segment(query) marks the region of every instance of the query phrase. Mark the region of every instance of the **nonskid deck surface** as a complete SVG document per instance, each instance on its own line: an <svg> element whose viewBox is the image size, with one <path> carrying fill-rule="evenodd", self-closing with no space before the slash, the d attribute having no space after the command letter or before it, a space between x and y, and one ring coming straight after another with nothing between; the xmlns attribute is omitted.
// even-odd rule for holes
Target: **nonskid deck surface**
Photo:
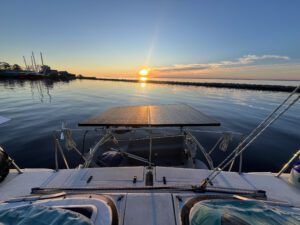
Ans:
<svg viewBox="0 0 300 225"><path fill-rule="evenodd" d="M31 188L62 189L94 189L92 190L107 188L113 192L115 188L123 188L122 192L126 192L126 188L130 189L140 187L145 187L146 177L146 167L125 167L121 168L115 167L109 167L107 168L96 168L76 169L62 170L56 171L48 169L26 169L23 174L17 174L16 171L11 171L7 178L0 184L0 200L7 200L11 198L22 196L31 194ZM244 173L240 174L235 172L222 172L213 182L213 187L253 190L262 190L266 191L267 197L273 200L282 201L295 206L300 206L300 190L288 183L286 174L279 178L275 177L273 173ZM209 170L201 169L169 168L171 167L153 167L153 187L175 186L186 185L199 185L200 181L205 178L210 172Z"/></svg>
<svg viewBox="0 0 300 225"><path fill-rule="evenodd" d="M185 207L190 202L195 200L213 198L217 195L219 199L234 198L239 198L239 194L227 193L219 193L210 191L202 193L176 189L161 189L161 187L176 187L196 185L210 173L210 170L161 167L153 167L153 187L145 186L148 168L144 167L109 167L103 168L72 169L55 171L50 169L25 169L23 174L19 174L15 171L11 170L9 175L0 185L0 201L4 202L0 206L0 210L6 209L12 207L24 206L29 204L66 208L64 209L79 208L85 209L92 206L94 207L93 212L89 217L95 225L118 224L130 225L171 224L182 224ZM250 191L261 190L266 191L267 200L283 203L284 205L291 206L297 211L300 206L300 190L289 184L285 175L280 178L276 178L273 173L247 173L239 174L235 172L224 172L216 178L213 184L216 187L229 188L236 190L246 189ZM31 194L32 188L41 192L34 193L38 196L44 192L45 195L55 193L64 195L41 200L27 200L21 196L27 196ZM245 199L238 199L242 201Z"/></svg>

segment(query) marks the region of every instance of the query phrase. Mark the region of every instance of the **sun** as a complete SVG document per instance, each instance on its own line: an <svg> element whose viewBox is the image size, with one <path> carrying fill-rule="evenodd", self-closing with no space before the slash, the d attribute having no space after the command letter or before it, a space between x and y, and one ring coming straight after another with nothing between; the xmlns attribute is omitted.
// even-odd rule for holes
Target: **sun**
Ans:
<svg viewBox="0 0 300 225"><path fill-rule="evenodd" d="M147 76L149 73L149 69L142 69L139 71L139 75L142 76Z"/></svg>

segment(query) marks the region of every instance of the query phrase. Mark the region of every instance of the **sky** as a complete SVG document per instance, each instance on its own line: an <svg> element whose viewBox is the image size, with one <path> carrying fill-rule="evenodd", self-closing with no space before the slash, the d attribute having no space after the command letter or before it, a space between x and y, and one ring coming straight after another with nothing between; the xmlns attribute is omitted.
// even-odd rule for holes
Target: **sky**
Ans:
<svg viewBox="0 0 300 225"><path fill-rule="evenodd" d="M140 69L145 68L150 68L150 76L157 77L186 78L274 79L293 80L300 80L300 1L296 0L264 0L211 0L207 1L195 0L139 0L135 1L127 0L120 1L56 0L47 1L35 0L2 0L0 8L0 62L4 61L12 64L16 63L23 66L23 55L29 60L33 50L39 63L39 52L43 53L45 63L55 69L66 70L73 73L101 77L118 77L137 76Z"/></svg>

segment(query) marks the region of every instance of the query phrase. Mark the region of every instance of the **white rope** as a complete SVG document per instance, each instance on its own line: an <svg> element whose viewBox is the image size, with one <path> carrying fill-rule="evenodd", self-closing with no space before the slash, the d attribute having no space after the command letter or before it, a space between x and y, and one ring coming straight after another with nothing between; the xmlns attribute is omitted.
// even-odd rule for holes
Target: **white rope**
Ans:
<svg viewBox="0 0 300 225"><path fill-rule="evenodd" d="M225 152L226 151L227 151L230 141L232 141L233 137L233 133L231 132L223 132L221 137L219 138L215 144L208 153L208 155L212 155L211 154L217 147L218 146L220 150Z"/></svg>
<svg viewBox="0 0 300 225"><path fill-rule="evenodd" d="M77 148L76 142L74 140L72 136L72 131L69 129L64 129L63 132L65 140L65 146L67 150L71 150Z"/></svg>
<svg viewBox="0 0 300 225"><path fill-rule="evenodd" d="M70 151L70 150L74 150L81 156L84 161L86 161L86 159L82 153L78 150L76 143L73 138L72 136L72 132L71 129L64 129L62 133L64 137L65 141L65 148Z"/></svg>
<svg viewBox="0 0 300 225"><path fill-rule="evenodd" d="M200 143L189 131L185 131L188 137L192 139L191 140L195 143L202 153L206 159L206 161L207 161L210 168L211 169L213 169L214 168L213 163L213 162L210 156L205 149Z"/></svg>
<svg viewBox="0 0 300 225"><path fill-rule="evenodd" d="M229 144L232 140L233 139L232 134L228 132L224 132L223 137L220 143L219 148L221 151L225 152L228 148Z"/></svg>
<svg viewBox="0 0 300 225"><path fill-rule="evenodd" d="M107 141L111 140L112 136L111 133L108 133L104 135L96 144L92 149L91 148L88 156L86 160L85 158L84 168L87 168L90 164L93 158L95 153L99 147L106 143Z"/></svg>

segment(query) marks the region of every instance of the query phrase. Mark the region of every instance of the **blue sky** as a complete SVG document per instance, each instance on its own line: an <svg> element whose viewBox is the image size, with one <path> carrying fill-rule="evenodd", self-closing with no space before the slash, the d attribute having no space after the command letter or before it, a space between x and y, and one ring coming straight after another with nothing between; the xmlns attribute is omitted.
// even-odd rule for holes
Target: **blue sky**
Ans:
<svg viewBox="0 0 300 225"><path fill-rule="evenodd" d="M26 55L28 59L32 50L38 54L41 50L44 54L46 63L53 67L77 73L99 76L123 76L136 75L138 70L143 67L149 67L153 76L169 77L167 76L181 77L275 79L300 79L300 1L258 1L254 0L246 1L221 0L217 1L175 1L145 1L102 1L54 0L50 1L30 0L2 0L0 10L1 29L0 34L0 61L23 64L22 56Z"/></svg>

